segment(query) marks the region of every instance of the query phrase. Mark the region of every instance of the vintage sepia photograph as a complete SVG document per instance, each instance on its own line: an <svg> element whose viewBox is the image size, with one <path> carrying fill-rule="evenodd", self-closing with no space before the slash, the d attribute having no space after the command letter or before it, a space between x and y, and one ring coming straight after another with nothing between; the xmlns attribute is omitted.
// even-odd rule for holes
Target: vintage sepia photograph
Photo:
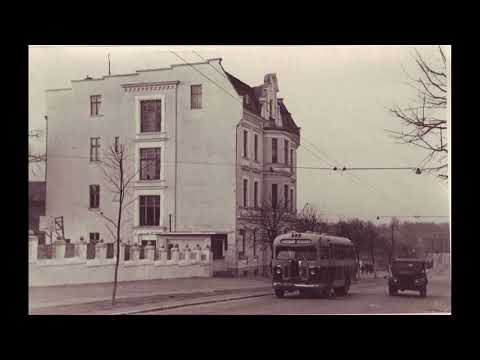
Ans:
<svg viewBox="0 0 480 360"><path fill-rule="evenodd" d="M413 45L28 45L28 193L29 209L28 250L28 315L451 315L451 45Z"/></svg>

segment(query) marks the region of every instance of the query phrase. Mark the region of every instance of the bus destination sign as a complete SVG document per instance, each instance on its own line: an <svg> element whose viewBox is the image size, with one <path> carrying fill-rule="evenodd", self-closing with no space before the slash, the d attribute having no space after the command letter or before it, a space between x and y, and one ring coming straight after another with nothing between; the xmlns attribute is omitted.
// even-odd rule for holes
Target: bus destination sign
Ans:
<svg viewBox="0 0 480 360"><path fill-rule="evenodd" d="M312 241L309 239L300 239L296 238L298 239L286 239L280 240L280 243L285 244L311 244Z"/></svg>

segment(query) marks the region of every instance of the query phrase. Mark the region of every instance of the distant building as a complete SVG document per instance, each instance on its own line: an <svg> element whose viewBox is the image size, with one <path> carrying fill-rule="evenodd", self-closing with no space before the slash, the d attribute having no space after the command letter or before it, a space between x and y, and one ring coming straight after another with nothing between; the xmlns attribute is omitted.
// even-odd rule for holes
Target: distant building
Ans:
<svg viewBox="0 0 480 360"><path fill-rule="evenodd" d="M132 204L125 215L126 221L122 232L127 242L169 247L209 243L213 252L215 272L236 270L237 274L256 270L270 262L270 257L259 246L260 233L258 219L264 198L286 206L292 216L297 212L296 151L300 143L300 132L282 99L277 97L279 90L276 74L267 74L259 86L251 87L225 71L219 58L199 63L173 65L169 68L141 70L131 74L72 80L72 88L47 90L47 112L49 123L48 145L47 216L63 216L66 236L76 241L82 236L86 239L112 241L99 212L113 217L118 206L117 199L103 179L99 166L103 151L115 143L128 144L136 173L133 185Z"/></svg>
<svg viewBox="0 0 480 360"><path fill-rule="evenodd" d="M45 215L46 208L45 203L46 198L45 197L46 185L44 181L29 181L29 230L33 230L37 235L39 232L39 217Z"/></svg>

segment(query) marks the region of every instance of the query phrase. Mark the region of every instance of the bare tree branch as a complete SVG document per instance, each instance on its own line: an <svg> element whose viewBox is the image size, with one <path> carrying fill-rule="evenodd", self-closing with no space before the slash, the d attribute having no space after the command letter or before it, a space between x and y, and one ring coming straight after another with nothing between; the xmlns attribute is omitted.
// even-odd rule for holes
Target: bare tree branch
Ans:
<svg viewBox="0 0 480 360"><path fill-rule="evenodd" d="M404 131L395 131L387 130L398 143L409 144L414 145L430 152L425 159L421 161L422 166L426 166L430 162L434 161L441 162L436 166L431 167L428 173L435 173L440 179L448 179L448 175L445 171L448 165L446 157L437 158L436 154L443 153L448 153L447 142L443 140L444 135L442 131L447 129L447 120L440 115L445 116L445 111L447 103L446 70L446 65L447 59L440 45L438 48L441 70L436 70L433 65L426 61L422 54L416 48L414 55L415 64L419 69L419 76L415 78L411 76L404 70L410 82L410 86L417 90L417 104L413 104L405 107L395 106L389 109L390 113L396 118L400 120L400 124L404 127Z"/></svg>

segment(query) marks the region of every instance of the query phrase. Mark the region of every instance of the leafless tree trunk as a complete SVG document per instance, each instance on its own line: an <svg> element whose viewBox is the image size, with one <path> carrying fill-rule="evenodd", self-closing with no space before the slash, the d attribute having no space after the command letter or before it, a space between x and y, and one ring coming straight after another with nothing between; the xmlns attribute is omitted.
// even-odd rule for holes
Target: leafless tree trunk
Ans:
<svg viewBox="0 0 480 360"><path fill-rule="evenodd" d="M408 74L409 83L417 92L416 102L406 107L394 106L388 111L401 121L403 129L399 131L389 131L399 143L415 145L427 151L428 155L422 162L422 170L427 173L433 173L443 180L448 180L448 161L447 122L446 118L448 81L447 74L447 59L442 47L438 46L436 59L427 60L419 51L415 50L414 58L419 74L413 77ZM433 167L426 167L428 163L433 163Z"/></svg>
<svg viewBox="0 0 480 360"><path fill-rule="evenodd" d="M260 217L259 222L264 235L262 238L263 246L270 248L271 253L271 257L273 257L273 240L282 232L282 228L290 228L294 223L295 216L293 213L290 202L277 201L277 203L264 199L260 213Z"/></svg>
<svg viewBox="0 0 480 360"><path fill-rule="evenodd" d="M137 174L132 166L133 162L129 161L128 149L126 145L117 143L109 147L100 161L100 167L103 173L103 176L107 186L118 200L118 209L115 216L111 217L102 212L97 213L106 221L105 225L114 239L116 244L116 258L114 274L114 280L112 296L112 306L114 306L117 292L118 274L120 255L121 232L122 226L122 218L124 210L134 201L125 201L130 189L130 185Z"/></svg>

